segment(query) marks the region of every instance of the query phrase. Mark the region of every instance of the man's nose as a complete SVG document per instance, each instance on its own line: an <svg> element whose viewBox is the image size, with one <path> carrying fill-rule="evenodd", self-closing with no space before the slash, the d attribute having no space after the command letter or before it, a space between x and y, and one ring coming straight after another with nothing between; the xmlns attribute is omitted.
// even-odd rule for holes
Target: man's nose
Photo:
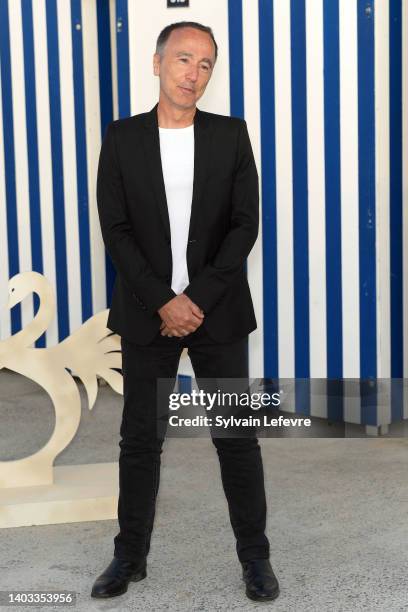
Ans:
<svg viewBox="0 0 408 612"><path fill-rule="evenodd" d="M198 78L199 71L198 67L190 66L186 76L190 81L196 82Z"/></svg>

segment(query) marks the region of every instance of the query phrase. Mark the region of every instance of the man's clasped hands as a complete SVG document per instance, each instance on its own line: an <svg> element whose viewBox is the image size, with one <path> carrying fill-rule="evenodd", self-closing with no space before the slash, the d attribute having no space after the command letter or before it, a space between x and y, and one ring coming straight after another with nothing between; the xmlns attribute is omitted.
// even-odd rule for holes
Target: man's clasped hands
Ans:
<svg viewBox="0 0 408 612"><path fill-rule="evenodd" d="M204 312L186 295L182 293L173 298L158 310L158 312L162 320L161 327L161 335L170 337L174 336L179 337L185 336L195 331L202 323L204 319Z"/></svg>

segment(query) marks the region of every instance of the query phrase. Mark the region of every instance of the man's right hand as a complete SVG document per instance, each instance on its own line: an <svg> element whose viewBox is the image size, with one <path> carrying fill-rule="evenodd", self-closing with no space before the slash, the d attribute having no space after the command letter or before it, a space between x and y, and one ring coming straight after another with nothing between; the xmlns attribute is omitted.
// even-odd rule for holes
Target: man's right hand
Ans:
<svg viewBox="0 0 408 612"><path fill-rule="evenodd" d="M185 336L194 331L202 324L204 317L204 313L189 297L182 293L173 298L159 309L158 313L164 322L171 335L179 337Z"/></svg>

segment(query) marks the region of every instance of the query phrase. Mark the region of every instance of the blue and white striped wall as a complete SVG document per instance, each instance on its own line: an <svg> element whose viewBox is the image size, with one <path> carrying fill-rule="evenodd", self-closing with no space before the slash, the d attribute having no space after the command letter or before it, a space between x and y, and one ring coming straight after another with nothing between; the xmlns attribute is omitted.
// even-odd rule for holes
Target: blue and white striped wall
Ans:
<svg viewBox="0 0 408 612"><path fill-rule="evenodd" d="M58 317L46 337L48 345L59 341L109 302L114 273L101 241L95 203L96 168L102 134L108 121L150 109L158 99L158 81L151 70L156 35L168 23L185 19L212 25L219 47L219 58L211 81L198 106L204 110L246 117L260 176L262 203L262 222L259 237L247 264L259 327L250 337L250 376L313 378L408 377L408 42L408 6L403 0L193 0L188 8L167 10L165 0L149 4L136 0L0 0L1 105L0 111L0 296L4 296L8 278L20 270L33 269L44 273L55 285L58 298ZM1 338L15 332L33 316L33 299L27 298L20 309L0 312ZM325 407L306 405L305 410L323 415ZM183 374L192 372L183 364Z"/></svg>
<svg viewBox="0 0 408 612"><path fill-rule="evenodd" d="M144 4L125 0L116 0L118 50L118 105L120 116L128 116L150 108L158 96L158 81L152 77L152 53L157 32L168 23L177 20L196 20L211 25L220 44L220 54L212 80L199 104L200 108L247 118L261 179L263 216L259 240L249 259L248 272L258 316L258 330L250 337L250 370L252 376L312 378L402 377L408 341L406 321L408 306L406 283L403 303L403 256L407 270L407 218L403 219L403 197L408 200L402 157L408 146L406 127L402 141L402 120L407 114L407 91L402 86L403 64L407 57L407 35L401 0L368 2L357 0L259 0L191 2L189 9L167 10L157 1L148 16L156 30L139 26L148 22ZM305 410L325 414L326 406L308 406ZM182 372L192 373L187 362Z"/></svg>
<svg viewBox="0 0 408 612"><path fill-rule="evenodd" d="M37 346L53 345L67 336L93 314L106 308L109 270L100 233L95 194L95 178L103 129L113 116L111 33L112 12L107 0L0 0L0 84L1 88L0 123L0 330L2 339L26 326L38 308L38 298L27 298L10 312L5 309L8 279L19 271L34 270L44 274L54 285L57 297L57 316L47 332L36 342Z"/></svg>

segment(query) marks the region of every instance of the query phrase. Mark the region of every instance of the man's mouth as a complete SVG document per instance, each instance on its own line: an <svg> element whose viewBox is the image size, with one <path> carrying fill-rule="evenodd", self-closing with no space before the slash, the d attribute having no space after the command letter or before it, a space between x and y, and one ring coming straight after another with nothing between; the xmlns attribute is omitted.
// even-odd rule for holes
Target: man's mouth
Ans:
<svg viewBox="0 0 408 612"><path fill-rule="evenodd" d="M180 86L181 89L187 92L192 93L193 93L193 90L188 88L186 88L182 86Z"/></svg>

